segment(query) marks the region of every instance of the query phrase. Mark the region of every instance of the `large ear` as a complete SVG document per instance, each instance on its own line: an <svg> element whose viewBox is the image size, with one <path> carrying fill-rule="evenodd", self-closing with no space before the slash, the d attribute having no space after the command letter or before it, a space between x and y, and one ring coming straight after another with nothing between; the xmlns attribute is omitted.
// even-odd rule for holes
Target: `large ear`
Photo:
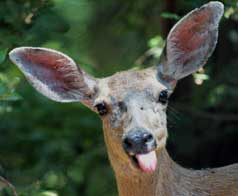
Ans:
<svg viewBox="0 0 238 196"><path fill-rule="evenodd" d="M167 38L166 46L161 57L160 63L158 66L158 75L159 79L167 85L171 87L175 86L177 80L181 79L194 72L204 65L214 50L217 42L218 34L218 28L219 22L222 16L224 11L224 7L222 3L218 2L211 2L206 4L200 8L192 11L182 18L172 29L169 34Z"/></svg>
<svg viewBox="0 0 238 196"><path fill-rule="evenodd" d="M82 70L76 66L75 62L69 57L62 53L51 49L42 48L26 47L21 47L13 50L9 53L10 58L19 68L24 74L31 84L41 93L47 97L55 101L62 102L73 102L80 101L89 106L93 105L92 104L93 98L95 95L96 81L97 80L87 74Z"/></svg>

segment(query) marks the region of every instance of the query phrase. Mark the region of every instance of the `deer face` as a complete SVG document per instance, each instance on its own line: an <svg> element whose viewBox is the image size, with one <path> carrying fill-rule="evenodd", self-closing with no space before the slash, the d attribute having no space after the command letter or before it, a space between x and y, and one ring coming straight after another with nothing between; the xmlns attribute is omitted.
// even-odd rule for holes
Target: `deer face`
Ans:
<svg viewBox="0 0 238 196"><path fill-rule="evenodd" d="M96 79L89 75L79 68L73 60L66 55L51 49L26 47L16 48L10 52L10 58L20 69L33 86L42 94L55 101L64 102L75 102L80 101L94 111L99 113L103 121L105 139L108 149L110 159L113 165L119 165L115 162L121 162L124 168L133 169L139 168L140 171L149 172L155 171L157 162L156 152L165 147L167 135L166 120L166 110L168 97L172 92L178 80L194 72L205 64L208 58L212 53L216 45L218 34L218 25L223 13L223 5L218 2L211 2L198 9L192 11L179 21L171 30L167 38L166 46L162 55L159 63L153 67L145 70L120 72L110 77L101 79Z"/></svg>
<svg viewBox="0 0 238 196"><path fill-rule="evenodd" d="M156 158L155 151L165 147L167 135L166 120L166 110L168 98L170 92L167 87L160 83L157 78L156 73L153 69L146 69L148 70L136 71L129 71L118 73L110 77L103 79L99 82L99 91L94 103L94 106L98 111L103 121L105 134L110 142L117 146L112 149L113 153L117 153L117 156L128 156L134 166L138 166L144 171L150 171L156 169ZM145 159L150 157L149 161Z"/></svg>

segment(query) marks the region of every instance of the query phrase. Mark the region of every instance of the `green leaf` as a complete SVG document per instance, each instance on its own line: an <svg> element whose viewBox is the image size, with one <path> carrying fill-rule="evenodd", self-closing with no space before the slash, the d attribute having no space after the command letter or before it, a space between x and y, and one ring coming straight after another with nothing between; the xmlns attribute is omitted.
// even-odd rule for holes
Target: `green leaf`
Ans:
<svg viewBox="0 0 238 196"><path fill-rule="evenodd" d="M233 7L229 7L231 8L226 9L224 13L224 17L228 19L228 17L229 19L231 15L232 17L233 13L234 15L236 11L235 10Z"/></svg>
<svg viewBox="0 0 238 196"><path fill-rule="evenodd" d="M163 48L164 44L164 42L163 38L159 35L156 36L152 38L148 41L148 45L150 48L159 47Z"/></svg>
<svg viewBox="0 0 238 196"><path fill-rule="evenodd" d="M163 12L161 15L161 17L170 19L179 20L181 17L176 14L167 12Z"/></svg>
<svg viewBox="0 0 238 196"><path fill-rule="evenodd" d="M0 98L1 101L16 101L22 99L22 97L18 94L14 92L13 93L5 95L1 97Z"/></svg>
<svg viewBox="0 0 238 196"><path fill-rule="evenodd" d="M209 80L209 75L201 73L196 73L193 75L195 79L205 80Z"/></svg>
<svg viewBox="0 0 238 196"><path fill-rule="evenodd" d="M3 63L6 57L8 52L8 48L3 48L5 49L0 49L0 64Z"/></svg>
<svg viewBox="0 0 238 196"><path fill-rule="evenodd" d="M58 196L58 194L54 192L50 191L45 191L39 194L36 195L38 196Z"/></svg>
<svg viewBox="0 0 238 196"><path fill-rule="evenodd" d="M0 84L0 97L6 93L7 93L8 90L7 86L1 83Z"/></svg>

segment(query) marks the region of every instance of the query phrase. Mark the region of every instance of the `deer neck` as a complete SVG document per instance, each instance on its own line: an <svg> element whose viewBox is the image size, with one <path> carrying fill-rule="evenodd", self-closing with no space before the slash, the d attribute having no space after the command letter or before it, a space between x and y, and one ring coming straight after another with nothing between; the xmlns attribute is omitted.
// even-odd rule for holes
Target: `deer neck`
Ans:
<svg viewBox="0 0 238 196"><path fill-rule="evenodd" d="M237 190L238 182L238 163L227 167L214 169L202 170L190 170L182 167L175 163L170 157L166 149L164 148L157 152L157 156L158 162L156 171L151 174L144 173L137 169L132 165L130 160L122 148L121 141L117 135L112 136L113 131L104 131L104 136L107 147L109 158L115 174L119 195L120 196L177 196L184 195L182 196L199 195L238 195L238 188ZM115 137L114 141L111 137Z"/></svg>
<svg viewBox="0 0 238 196"><path fill-rule="evenodd" d="M176 183L176 177L181 175L177 174L183 169L174 162L170 157L165 148L157 152L158 163L157 167L157 171L151 174L147 174L142 172L138 169L134 168L131 164L131 160L127 156L123 150L120 141L116 142L111 142L111 137L113 137L106 134L111 132L104 132L104 136L107 147L109 158L115 174L119 195L120 196L146 196L144 195L153 196L169 196L176 195L173 193L178 193L175 187L179 188Z"/></svg>
<svg viewBox="0 0 238 196"><path fill-rule="evenodd" d="M177 177L179 172L180 168L170 157L165 149L164 149L157 153L158 161L157 171L152 174L147 174L143 173L139 170L136 172L126 173L123 171L115 171L117 183L119 194L119 196L143 196L147 195L152 196L169 196L176 195L173 193L177 193L176 187L178 187L176 183L176 175Z"/></svg>

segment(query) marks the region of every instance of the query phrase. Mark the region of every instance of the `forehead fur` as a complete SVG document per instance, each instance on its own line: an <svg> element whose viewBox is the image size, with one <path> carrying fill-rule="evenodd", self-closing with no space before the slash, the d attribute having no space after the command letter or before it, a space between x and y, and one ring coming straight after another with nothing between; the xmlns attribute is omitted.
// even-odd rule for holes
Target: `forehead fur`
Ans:
<svg viewBox="0 0 238 196"><path fill-rule="evenodd" d="M123 98L128 92L129 91L134 91L132 92L138 91L142 91L145 89L151 89L154 91L163 89L167 88L161 84L157 79L156 77L156 73L153 69L149 68L151 69L139 70L131 70L117 73L107 78L103 79L103 81L101 84L102 88L102 93L106 96L110 95Z"/></svg>

